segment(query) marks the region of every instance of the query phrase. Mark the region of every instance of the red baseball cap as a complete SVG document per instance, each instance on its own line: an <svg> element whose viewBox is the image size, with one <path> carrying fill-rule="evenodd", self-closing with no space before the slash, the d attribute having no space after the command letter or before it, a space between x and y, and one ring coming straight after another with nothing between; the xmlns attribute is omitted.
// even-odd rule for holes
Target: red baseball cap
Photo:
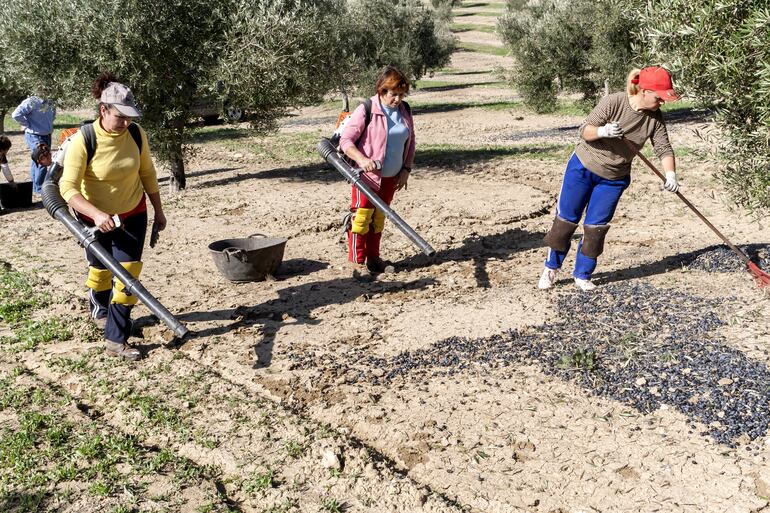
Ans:
<svg viewBox="0 0 770 513"><path fill-rule="evenodd" d="M658 94L663 101L677 101L680 97L675 92L672 85L672 80L668 71L660 67L646 67L639 72L638 85L641 89L651 90Z"/></svg>

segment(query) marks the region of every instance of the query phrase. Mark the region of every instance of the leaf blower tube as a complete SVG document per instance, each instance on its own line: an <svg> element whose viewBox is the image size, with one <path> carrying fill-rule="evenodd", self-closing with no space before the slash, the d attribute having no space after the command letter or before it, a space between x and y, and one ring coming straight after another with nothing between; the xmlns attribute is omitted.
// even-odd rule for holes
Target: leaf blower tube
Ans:
<svg viewBox="0 0 770 513"><path fill-rule="evenodd" d="M177 319L153 296L146 290L144 286L125 269L96 239L96 231L91 231L73 216L69 211L68 206L61 196L58 183L63 169L60 162L54 160L48 171L46 179L42 187L42 198L44 206L50 215L62 223L77 239L80 244L103 263L125 286L127 292L138 297L145 304L149 310L168 326L178 338L182 338L188 333L188 329Z"/></svg>
<svg viewBox="0 0 770 513"><path fill-rule="evenodd" d="M411 241L427 256L433 256L437 252L418 234L394 211L361 180L360 175L339 155L337 151L328 139L322 138L317 146L317 150L324 159L338 171L342 174L344 178L359 190L370 201Z"/></svg>

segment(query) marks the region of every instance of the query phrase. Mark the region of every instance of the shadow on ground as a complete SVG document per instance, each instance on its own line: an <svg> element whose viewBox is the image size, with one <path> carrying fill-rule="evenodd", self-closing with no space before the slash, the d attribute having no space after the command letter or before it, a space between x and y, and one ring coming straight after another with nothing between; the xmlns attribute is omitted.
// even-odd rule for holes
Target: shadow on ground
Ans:
<svg viewBox="0 0 770 513"><path fill-rule="evenodd" d="M455 103L439 103L419 105L414 106L412 109L416 115L423 114L443 113L474 108L479 108L500 111L507 109L515 110L521 107L521 103L514 101L500 101L501 102Z"/></svg>
<svg viewBox="0 0 770 513"><path fill-rule="evenodd" d="M200 182L196 187L203 188L207 188L253 180L278 179L285 179L304 182L319 182L326 183L337 179L343 180L342 176L332 168L326 164L319 163L317 164L296 166L242 173L232 177Z"/></svg>
<svg viewBox="0 0 770 513"><path fill-rule="evenodd" d="M180 315L179 319L184 322L235 321L227 324L191 332L183 342L225 334L246 326L260 325L262 338L254 347L256 359L255 369L271 365L276 336L282 327L293 325L316 325L322 322L313 317L313 312L317 309L330 305L340 305L352 302L362 295L375 293L384 294L423 289L436 283L433 278L423 278L406 282L398 281L375 281L370 283L357 281L351 277L317 282L305 283L277 290L278 297L259 305L247 306L243 305L229 309L194 312L190 312Z"/></svg>
<svg viewBox="0 0 770 513"><path fill-rule="evenodd" d="M747 269L740 258L725 245L713 245L689 252L671 255L657 261L639 265L634 267L608 272L601 272L594 274L593 281L597 284L606 284L661 274L686 267L692 269L710 272L747 272ZM766 261L769 244L764 243L755 243L738 247L763 269L767 270L768 265Z"/></svg>
<svg viewBox="0 0 770 513"><path fill-rule="evenodd" d="M193 172L189 172L185 173L187 179L196 177L212 175L233 171L239 168L231 167L225 167L219 168L207 169ZM161 183L168 182L170 178L169 176L158 177L158 182Z"/></svg>
<svg viewBox="0 0 770 513"><path fill-rule="evenodd" d="M517 228L513 228L501 233L481 236L473 235L465 238L459 247L439 251L432 257L420 254L407 258L395 264L398 269L413 270L449 261L458 262L472 261L474 265L474 274L478 288L489 288L491 285L486 267L490 259L505 260L517 253L542 247L545 233L539 232L531 232ZM546 215L550 212L550 207L541 214Z"/></svg>
<svg viewBox="0 0 770 513"><path fill-rule="evenodd" d="M415 160L419 163L419 167L438 167L456 170L470 164L489 161L500 158L507 158L514 157L534 159L566 159L572 150L572 145L543 144L541 145L528 145L512 147L458 148L451 148L440 147L417 149Z"/></svg>

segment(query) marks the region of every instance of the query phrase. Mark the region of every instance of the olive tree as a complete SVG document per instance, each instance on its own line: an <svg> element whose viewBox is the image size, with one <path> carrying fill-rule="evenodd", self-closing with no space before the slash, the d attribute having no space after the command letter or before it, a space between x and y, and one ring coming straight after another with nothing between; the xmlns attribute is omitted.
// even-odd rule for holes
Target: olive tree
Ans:
<svg viewBox="0 0 770 513"><path fill-rule="evenodd" d="M311 104L320 101L324 95L338 85L345 70L339 56L342 45L340 21L345 19L345 0L306 0L284 1L242 0L226 17L227 27L219 61L213 70L213 75L225 85L220 94L230 102L247 107L252 113L252 126L262 131L272 128L276 119L285 113L287 108Z"/></svg>
<svg viewBox="0 0 770 513"><path fill-rule="evenodd" d="M645 41L643 51L674 71L677 87L697 101L714 109L722 137L717 142L717 149L726 160L721 176L738 202L751 209L767 209L770 205L770 89L770 11L767 3L741 0L650 0L641 14L639 39Z"/></svg>
<svg viewBox="0 0 770 513"><path fill-rule="evenodd" d="M18 52L19 47L33 48L39 43L48 43L53 42L54 38L44 41L30 40L31 28L37 22L31 12L18 12L22 16L14 17L16 9L21 7L21 3L8 2L0 4L0 66L0 133L4 133L4 118L8 111L14 109L25 97L28 93L35 92L42 93L41 88L42 84L34 78L37 71L42 70L48 62L48 54L26 61L25 57L32 57L34 52ZM13 28L9 26L12 18L16 22ZM39 23L44 24L49 20L43 20ZM31 5L29 9L34 9L35 5ZM58 9L54 8L54 14Z"/></svg>
<svg viewBox="0 0 770 513"><path fill-rule="evenodd" d="M23 88L10 77L5 75L2 71L8 69L4 62L2 62L2 55L0 55L0 134L4 134L5 128L4 122L6 114L17 106L24 98ZM2 51L1 44L0 45L0 52Z"/></svg>
<svg viewBox="0 0 770 513"><path fill-rule="evenodd" d="M349 16L344 26L342 38L344 44L341 59L345 72L342 85L343 92L355 89L363 94L371 94L377 72L384 65L395 65L412 80L416 80L433 70L448 64L455 47L455 42L448 28L447 20L440 20L434 9L419 0L351 0L349 7Z"/></svg>
<svg viewBox="0 0 770 513"><path fill-rule="evenodd" d="M174 190L185 187L184 156L189 134L185 121L190 118L194 95L199 85L210 78L210 70L216 62L224 31L224 9L228 8L226 2L212 4L204 0L167 0L161 3L150 0L67 0L51 3L40 0L9 0L4 7L5 13L2 31L8 37L14 72L23 75L30 87L42 86L64 106L83 105L86 101L95 106L96 100L89 97L90 83L100 71L111 71L132 89L143 112L141 123L150 137L153 153L160 161L170 164L172 177L170 187Z"/></svg>
<svg viewBox="0 0 770 513"><path fill-rule="evenodd" d="M7 47L7 75L24 78L22 84L29 90L41 87L63 107L81 105L87 100L90 83L100 71L111 71L133 89L143 111L141 123L149 134L154 156L171 167L171 190L185 188L184 161L191 153L189 120L194 117L194 106L204 96L215 96L252 113L252 125L258 130L268 130L287 109L318 101L325 93L354 83L367 73L371 83L372 71L383 64L397 64L414 78L448 61L452 42L434 22L434 11L417 0L355 0L350 4L343 0L163 0L62 0L52 3L42 0L8 0L0 6L0 29Z"/></svg>
<svg viewBox="0 0 770 513"><path fill-rule="evenodd" d="M498 21L498 31L506 45L511 49L515 62L511 75L513 84L523 96L525 103L540 112L552 111L556 105L556 94L561 91L581 93L586 103L592 105L605 83L614 89L622 88L631 64L631 29L636 26L627 2L621 3L616 0L531 0L525 3L517 0L509 0L506 12Z"/></svg>
<svg viewBox="0 0 770 513"><path fill-rule="evenodd" d="M451 22L453 16L452 9L456 7L460 7L462 3L462 0L431 0L431 5L436 10L436 19L446 23Z"/></svg>

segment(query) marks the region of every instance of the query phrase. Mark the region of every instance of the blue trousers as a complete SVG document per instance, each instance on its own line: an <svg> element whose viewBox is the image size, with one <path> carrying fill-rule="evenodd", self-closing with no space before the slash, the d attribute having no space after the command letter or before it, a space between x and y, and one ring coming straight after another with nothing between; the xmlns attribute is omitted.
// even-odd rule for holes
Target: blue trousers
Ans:
<svg viewBox="0 0 770 513"><path fill-rule="evenodd" d="M36 164L35 162L31 160L30 170L33 192L37 193L41 193L41 189L46 176L47 170L46 166ZM25 134L25 142L30 150L30 152L34 151L37 147L39 143L46 143L50 149L52 139L51 134L45 135L40 135L27 132Z"/></svg>
<svg viewBox="0 0 770 513"><path fill-rule="evenodd" d="M148 216L146 211L124 218L122 227L107 233L98 232L97 237L98 242L119 262L128 262L141 261L146 233ZM132 325L130 317L132 306L111 302L111 290L95 293L95 298L101 305L107 309L107 318L105 330L105 338L110 341L124 343L128 340L131 334ZM99 269L106 269L105 265L86 250L86 257L90 266Z"/></svg>
<svg viewBox="0 0 770 513"><path fill-rule="evenodd" d="M557 215L568 222L578 223L585 213L584 224L593 225L605 225L609 223L614 215L618 203L624 191L630 184L630 175L618 180L609 180L601 177L585 168L574 152L566 167L561 189L557 203ZM582 279L590 279L597 265L597 259L588 257L582 254L580 250L583 242L581 238L578 246L573 276ZM569 251L560 252L548 247L548 252L544 267L552 269L560 269Z"/></svg>

